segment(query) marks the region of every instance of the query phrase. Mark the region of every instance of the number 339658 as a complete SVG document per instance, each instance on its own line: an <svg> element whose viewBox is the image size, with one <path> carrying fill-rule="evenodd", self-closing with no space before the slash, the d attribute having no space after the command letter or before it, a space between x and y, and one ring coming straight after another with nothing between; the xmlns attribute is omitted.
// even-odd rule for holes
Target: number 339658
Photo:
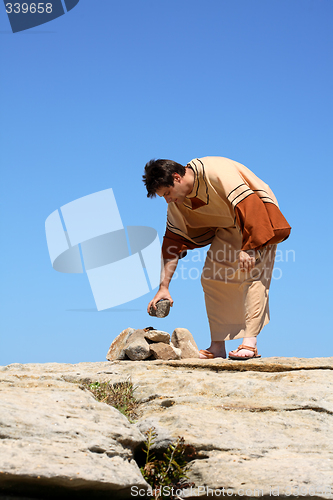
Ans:
<svg viewBox="0 0 333 500"><path fill-rule="evenodd" d="M28 3L13 3L15 4L10 3L6 3L6 11L8 14L13 13L33 13L31 14L38 13L51 13L52 11L52 3L31 3L29 6Z"/></svg>

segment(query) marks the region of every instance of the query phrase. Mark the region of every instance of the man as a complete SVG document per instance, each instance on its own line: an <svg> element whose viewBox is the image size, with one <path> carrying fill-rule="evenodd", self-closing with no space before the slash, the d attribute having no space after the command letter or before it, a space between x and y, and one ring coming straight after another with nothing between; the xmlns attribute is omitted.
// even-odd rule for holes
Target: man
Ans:
<svg viewBox="0 0 333 500"><path fill-rule="evenodd" d="M173 304L169 291L169 285L179 259L185 256L188 249L200 248L211 243L201 277L211 334L211 347L200 351L200 358L226 357L225 340L244 338L243 342L236 350L229 352L229 358L243 360L259 356L257 349L257 335L269 321L268 292L273 269L276 245L289 236L291 228L279 209L277 201L270 187L243 165L229 159L220 157L206 157L192 160L185 166L170 160L152 160L146 164L143 178L149 197L157 195L164 198L168 204L167 225L162 247L164 266L159 290L149 304L148 309L162 299L168 299Z"/></svg>

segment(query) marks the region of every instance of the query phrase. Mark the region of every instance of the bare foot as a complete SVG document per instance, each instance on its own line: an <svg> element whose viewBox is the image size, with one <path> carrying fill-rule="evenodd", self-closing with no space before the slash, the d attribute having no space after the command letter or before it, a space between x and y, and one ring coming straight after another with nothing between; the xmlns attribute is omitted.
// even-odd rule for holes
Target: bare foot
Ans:
<svg viewBox="0 0 333 500"><path fill-rule="evenodd" d="M256 354L251 350L245 349L239 349L241 350L236 351L238 350L231 351L229 352L229 356L231 355L235 357L252 357ZM249 338L244 338L242 344L246 345L250 347L256 348L257 344L257 337L247 337Z"/></svg>
<svg viewBox="0 0 333 500"><path fill-rule="evenodd" d="M213 354L214 358L218 357L222 358L226 358L225 342L223 341L212 341L210 347L205 351L211 352L209 353ZM212 359L202 353L199 353L200 360L201 359Z"/></svg>

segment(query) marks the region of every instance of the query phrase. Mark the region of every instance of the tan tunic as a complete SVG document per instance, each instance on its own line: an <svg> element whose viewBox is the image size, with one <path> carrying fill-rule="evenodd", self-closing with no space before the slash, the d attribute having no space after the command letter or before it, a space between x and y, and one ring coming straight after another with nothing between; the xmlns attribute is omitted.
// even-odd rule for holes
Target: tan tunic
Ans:
<svg viewBox="0 0 333 500"><path fill-rule="evenodd" d="M195 178L193 188L183 203L169 203L168 209L167 227L163 242L162 251L164 259L171 259L178 255L182 258L186 255L187 249L199 248L211 243L203 270L201 281L203 287L212 340L226 340L237 338L256 336L269 321L268 292L273 269L276 244L288 238L291 228L279 209L277 201L270 187L244 166L227 158L215 157L207 157L193 160L186 166L194 171ZM250 273L238 271L238 258L240 250L255 250L256 266Z"/></svg>

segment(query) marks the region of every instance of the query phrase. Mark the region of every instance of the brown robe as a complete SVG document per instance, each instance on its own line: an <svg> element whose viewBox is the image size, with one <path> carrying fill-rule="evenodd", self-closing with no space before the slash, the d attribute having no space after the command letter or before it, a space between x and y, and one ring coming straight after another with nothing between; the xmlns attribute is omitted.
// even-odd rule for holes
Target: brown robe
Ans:
<svg viewBox="0 0 333 500"><path fill-rule="evenodd" d="M193 170L195 178L192 190L183 203L169 203L168 208L167 226L162 248L163 257L167 260L177 256L184 257L188 249L199 248L211 243L203 270L201 280L204 291L207 313L210 325L212 340L226 340L237 338L256 336L269 321L268 292L273 269L276 244L288 238L291 228L279 209L277 201L270 187L243 165L229 159L220 157L207 157L193 160L186 166ZM256 257L256 266L250 273L238 271L238 258L240 250L248 251L253 250Z"/></svg>

